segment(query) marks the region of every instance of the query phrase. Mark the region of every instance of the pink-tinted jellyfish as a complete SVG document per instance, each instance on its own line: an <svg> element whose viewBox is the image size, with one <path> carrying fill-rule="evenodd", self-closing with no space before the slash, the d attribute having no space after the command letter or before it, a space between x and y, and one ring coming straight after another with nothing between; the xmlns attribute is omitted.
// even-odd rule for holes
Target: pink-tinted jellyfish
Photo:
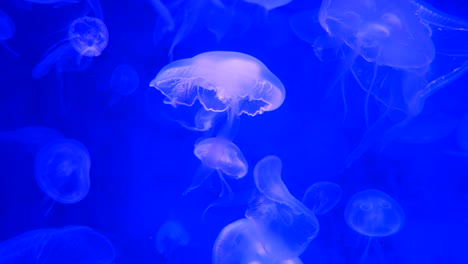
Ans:
<svg viewBox="0 0 468 264"><path fill-rule="evenodd" d="M214 51L200 54L192 58L175 61L164 67L149 84L163 93L166 97L164 102L175 107L181 105L192 106L198 101L205 111L217 113L227 113L227 120L224 126L217 135L233 139L235 132L235 124L242 113L252 116L277 109L284 102L285 90L281 82L262 62L251 56L242 53L222 51Z"/></svg>
<svg viewBox="0 0 468 264"><path fill-rule="evenodd" d="M375 189L369 189L355 194L348 202L345 209L344 216L346 222L348 226L360 234L368 237L368 241L360 262L363 263L367 256L372 238L390 236L400 231L404 223L404 212L400 205L392 198L383 192ZM376 251L380 254L380 248L376 247Z"/></svg>
<svg viewBox="0 0 468 264"><path fill-rule="evenodd" d="M55 201L65 204L70 204L78 202L85 198L89 191L90 185L90 180L89 175L91 163L89 154L86 147L81 143L75 140L62 138L54 140L45 145L36 155L35 168L35 173L36 181L42 191Z"/></svg>
<svg viewBox="0 0 468 264"><path fill-rule="evenodd" d="M244 218L227 225L219 234L213 246L212 263L215 264L250 264L259 263L280 264L302 264L302 261L297 257L290 259L277 259L269 255L266 251L262 243L261 234L256 229L254 224L249 220Z"/></svg>
<svg viewBox="0 0 468 264"><path fill-rule="evenodd" d="M281 179L282 162L277 156L267 156L256 164L254 171L254 178L256 186L260 194L253 199L246 213L246 217L253 223L254 228L258 231L260 240L267 255L279 260L283 260L292 259L299 256L307 247L312 240L316 237L319 231L319 224L313 212L291 195Z"/></svg>
<svg viewBox="0 0 468 264"><path fill-rule="evenodd" d="M365 112L366 124L370 126L359 145L349 157L348 166L357 159L389 129L388 123L394 123L396 118L402 120L400 124L403 125L421 112L425 101L434 92L455 80L468 70L468 53L459 43L465 43L468 39L468 22L443 13L420 1L406 0L387 1L383 0L357 1L339 0L323 0L319 13L319 23L328 34L328 38L318 38L315 47L319 52L331 46L339 46L342 55L344 67L349 70L359 86L363 89L366 95ZM379 117L370 125L368 107L371 99L383 109ZM387 123L386 118L393 119ZM390 135L396 135L393 130Z"/></svg>
<svg viewBox="0 0 468 264"><path fill-rule="evenodd" d="M24 233L0 243L0 263L48 263L52 264L61 263L75 264L84 263L90 264L113 263L117 256L117 252L110 240L98 232L86 226L66 226L61 228L39 229Z"/></svg>

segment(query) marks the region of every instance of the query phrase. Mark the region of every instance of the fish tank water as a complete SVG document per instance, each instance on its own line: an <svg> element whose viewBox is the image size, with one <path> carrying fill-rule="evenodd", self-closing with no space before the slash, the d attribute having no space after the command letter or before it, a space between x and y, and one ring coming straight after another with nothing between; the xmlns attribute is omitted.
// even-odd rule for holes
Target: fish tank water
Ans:
<svg viewBox="0 0 468 264"><path fill-rule="evenodd" d="M0 11L0 264L68 264L201 263L226 264L373 263L468 263L468 201L468 22L467 3L458 0L77 0L1 0Z"/></svg>

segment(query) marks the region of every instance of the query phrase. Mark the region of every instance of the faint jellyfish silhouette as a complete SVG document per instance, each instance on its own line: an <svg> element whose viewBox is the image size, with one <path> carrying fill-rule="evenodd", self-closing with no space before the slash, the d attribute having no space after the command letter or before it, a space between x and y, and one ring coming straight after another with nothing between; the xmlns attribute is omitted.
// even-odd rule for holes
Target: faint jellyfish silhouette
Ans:
<svg viewBox="0 0 468 264"><path fill-rule="evenodd" d="M173 221L166 221L158 230L156 237L155 244L157 252L165 258L169 263L174 263L171 261L174 257L174 254L176 254L177 249L188 245L190 239L189 235L183 226L179 222Z"/></svg>
<svg viewBox="0 0 468 264"><path fill-rule="evenodd" d="M115 260L117 253L113 245L105 236L86 226L66 226L62 228L40 229L27 232L0 243L0 263L68 263L72 264L85 263L92 264L111 263Z"/></svg>
<svg viewBox="0 0 468 264"><path fill-rule="evenodd" d="M166 96L165 103L176 107L180 105L192 106L198 101L205 110L216 113L227 113L227 120L224 125L216 135L231 139L235 136L237 122L239 117L243 113L252 116L277 109L284 102L285 92L284 87L278 78L270 72L263 63L255 58L245 54L236 52L215 51L200 54L192 58L175 61L164 67L152 81L149 85L161 91Z"/></svg>
<svg viewBox="0 0 468 264"><path fill-rule="evenodd" d="M196 143L194 150L195 155L202 163L199 168L190 187L185 192L185 194L201 186L202 183L212 174L216 171L221 182L221 192L218 198L223 199L225 194L227 194L230 200L232 192L225 178L227 176L233 179L239 179L244 177L248 171L248 164L239 148L233 143L231 141L221 137L214 137L212 138L208 138ZM222 201L215 201L206 208L202 216L204 216L208 209Z"/></svg>
<svg viewBox="0 0 468 264"><path fill-rule="evenodd" d="M326 49L333 45L342 52L344 69L349 69L357 83L366 92L365 105L365 121L369 128L359 144L348 158L348 167L389 130L399 129L422 111L426 99L433 93L458 78L468 70L468 52L456 44L468 39L468 23L462 20L443 13L420 1L405 0L389 1L369 1L351 2L344 0L324 0L319 11L319 21L323 29L328 33L329 41L319 38L316 44L317 50ZM371 98L375 99L375 103L383 107L383 112L370 126L368 108ZM401 119L395 122L395 118ZM385 118L394 119L389 121Z"/></svg>
<svg viewBox="0 0 468 264"><path fill-rule="evenodd" d="M81 2L81 0L21 0L28 2L36 4L48 5L52 5L56 8L71 4L73 4ZM89 6L92 10L94 14L94 16L102 20L103 20L102 8L101 7L100 0L86 0Z"/></svg>
<svg viewBox="0 0 468 264"><path fill-rule="evenodd" d="M271 10L285 5L291 2L293 0L243 0L246 2L254 4L261 6L267 10L267 12Z"/></svg>
<svg viewBox="0 0 468 264"><path fill-rule="evenodd" d="M11 48L5 43L5 41L12 38L16 31L16 28L14 23L8 14L6 13L2 10L0 10L0 44L9 52L16 57L20 56Z"/></svg>
<svg viewBox="0 0 468 264"><path fill-rule="evenodd" d="M315 215L321 215L326 213L332 209L341 199L343 193L342 188L338 185L331 182L324 181L322 182L317 182L310 186L306 191L304 195L302 200L303 204L309 208Z"/></svg>
<svg viewBox="0 0 468 264"><path fill-rule="evenodd" d="M97 18L84 16L76 19L71 24L68 31L68 37L54 45L47 51L45 57L32 69L32 77L38 79L43 77L48 74L51 69L55 68L59 84L58 92L59 104L62 113L70 106L66 103L61 73L65 71L81 71L87 68L90 64L93 58L101 55L102 51L106 48L109 37L107 28L103 22Z"/></svg>
<svg viewBox="0 0 468 264"><path fill-rule="evenodd" d="M139 76L137 72L133 66L125 64L121 64L116 67L113 72L110 79L110 86L112 93L111 98L109 101L109 106L112 106L122 100L122 98L130 95L136 91L139 86L140 82Z"/></svg>
<svg viewBox="0 0 468 264"><path fill-rule="evenodd" d="M303 262L297 257L290 259L282 260L273 258L267 254L259 238L259 234L251 221L245 218L236 221L226 226L219 234L213 246L212 261L213 264L252 264L256 263L287 264L300 264Z"/></svg>
<svg viewBox="0 0 468 264"><path fill-rule="evenodd" d="M91 163L88 151L85 146L76 140L68 139L58 139L52 141L43 147L36 155L35 168L35 177L40 189L56 202L66 204L70 204L78 202L85 198L89 191L90 185L89 171ZM53 202L46 214L46 216L54 204Z"/></svg>
<svg viewBox="0 0 468 264"><path fill-rule="evenodd" d="M383 192L375 189L370 189L358 193L351 197L346 206L344 214L345 220L349 227L361 234L368 237L368 241L359 263L364 263L365 260L368 254L372 238L377 237L384 237L392 235L398 232L403 227L404 221L404 212L400 205L392 198ZM381 258L379 245L375 245L376 250Z"/></svg>
<svg viewBox="0 0 468 264"><path fill-rule="evenodd" d="M262 244L266 253L275 259L285 260L294 258L298 256L306 249L308 245L317 235L319 231L319 224L314 214L305 206L299 201L291 195L281 179L282 162L277 156L267 156L256 164L254 171L254 175L255 183L260 194L255 197L251 202L249 208L246 212L246 217L253 222L260 235Z"/></svg>
<svg viewBox="0 0 468 264"><path fill-rule="evenodd" d="M48 127L40 126L30 126L12 130L0 131L0 143L15 144L20 144L22 148L30 152L37 152L42 147L46 144L55 139L62 138L64 137L63 134L56 130Z"/></svg>
<svg viewBox="0 0 468 264"><path fill-rule="evenodd" d="M157 13L158 17L153 35L153 40L155 43L159 42L160 38L164 35L169 32L172 32L175 28L175 23L173 18L172 15L167 7L163 3L161 0L149 0L149 1L152 5L155 12Z"/></svg>

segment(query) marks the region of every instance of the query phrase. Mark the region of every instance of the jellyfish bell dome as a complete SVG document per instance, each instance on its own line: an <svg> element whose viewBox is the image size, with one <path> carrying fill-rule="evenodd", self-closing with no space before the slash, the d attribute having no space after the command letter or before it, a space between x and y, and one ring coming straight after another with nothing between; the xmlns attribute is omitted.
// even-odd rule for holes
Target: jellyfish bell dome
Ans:
<svg viewBox="0 0 468 264"><path fill-rule="evenodd" d="M37 154L35 164L35 174L37 182L42 191L55 201L65 204L69 204L79 202L88 194L90 186L90 180L89 176L90 166L90 159L89 154L85 146L76 140L62 138L52 141L43 147Z"/></svg>
<svg viewBox="0 0 468 264"><path fill-rule="evenodd" d="M246 114L252 116L277 109L284 102L285 92L283 84L261 61L249 55L237 52L219 51L213 51L200 54L192 58L175 61L164 67L152 81L149 85L159 90L166 96L165 103L175 106L182 105L191 106L198 100L206 110L216 112L232 111L236 115Z"/></svg>
<svg viewBox="0 0 468 264"><path fill-rule="evenodd" d="M344 213L346 224L359 233L371 237L382 237L391 235L396 233L403 227L404 219L404 212L400 205L392 198L383 192L375 189L370 189L357 193L349 200Z"/></svg>
<svg viewBox="0 0 468 264"><path fill-rule="evenodd" d="M195 146L194 153L197 158L201 160L204 165L212 169L220 170L225 174L233 178L238 179L244 177L248 171L248 165L244 156L238 147L233 143L227 139L215 137L216 138L208 138L198 142Z"/></svg>
<svg viewBox="0 0 468 264"><path fill-rule="evenodd" d="M101 55L102 51L106 48L108 43L109 35L107 28L103 21L97 18L85 16L74 20L71 25L69 29L68 35L71 44L76 51L83 56L92 57L96 57Z"/></svg>

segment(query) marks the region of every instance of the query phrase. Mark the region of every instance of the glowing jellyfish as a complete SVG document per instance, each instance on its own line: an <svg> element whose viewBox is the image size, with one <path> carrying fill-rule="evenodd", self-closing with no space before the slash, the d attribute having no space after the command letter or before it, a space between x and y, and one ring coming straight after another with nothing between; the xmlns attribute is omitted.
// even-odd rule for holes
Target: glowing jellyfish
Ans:
<svg viewBox="0 0 468 264"><path fill-rule="evenodd" d="M7 15L4 11L0 10L0 44L5 47L5 49L9 51L12 54L17 57L19 55L9 47L5 42L7 40L12 38L16 31L16 28L14 23L8 14Z"/></svg>
<svg viewBox="0 0 468 264"><path fill-rule="evenodd" d="M200 54L192 58L175 61L164 67L150 84L166 96L164 102L175 107L181 105L192 106L198 101L205 110L217 113L227 112L228 116L226 124L219 134L228 138L233 138L233 128L239 116L243 113L252 116L277 109L284 102L285 91L281 82L263 63L255 58L245 54L236 52L215 51Z"/></svg>
<svg viewBox="0 0 468 264"><path fill-rule="evenodd" d="M319 215L324 214L332 209L341 199L343 191L341 187L335 183L329 182L324 181L315 183L308 188L305 193L303 199L303 204L307 206L314 214Z"/></svg>
<svg viewBox="0 0 468 264"><path fill-rule="evenodd" d="M394 119L399 112L404 114L402 125L421 112L428 96L458 78L468 70L468 52L460 45L468 40L468 23L462 20L443 13L419 1L407 0L386 1L378 0L364 1L324 0L319 11L319 23L328 34L330 41L318 41L316 47L319 51L331 43L340 43L345 65L350 71L358 84L366 93L366 105L365 109L366 123L370 124L368 117L368 105L371 99L384 108L383 112L370 128L356 149L349 157L348 165L361 156L389 127L389 122L385 122L386 117Z"/></svg>
<svg viewBox="0 0 468 264"><path fill-rule="evenodd" d="M110 87L113 94L109 102L110 106L120 101L124 97L130 95L136 91L139 86L140 82L140 78L137 72L133 66L125 64L121 64L116 67L113 72L110 79Z"/></svg>
<svg viewBox="0 0 468 264"><path fill-rule="evenodd" d="M276 259L284 260L294 258L300 255L307 247L310 242L317 236L319 229L319 224L314 214L305 206L299 201L291 195L281 179L282 162L277 156L267 156L256 164L254 171L254 179L258 190L261 194L256 197L251 203L249 208L246 213L246 217L254 223L254 227L258 230L264 249L268 255Z"/></svg>
<svg viewBox="0 0 468 264"><path fill-rule="evenodd" d="M169 260L172 259L177 249L177 248L187 246L190 239L189 235L183 226L179 222L171 221L166 221L158 230L156 237L155 244L157 252L161 255L165 257L168 262L173 263Z"/></svg>
<svg viewBox="0 0 468 264"><path fill-rule="evenodd" d="M259 5L266 9L268 11L285 5L291 2L293 0L243 0L246 2Z"/></svg>
<svg viewBox="0 0 468 264"><path fill-rule="evenodd" d="M377 237L384 237L392 235L398 232L403 227L404 221L404 212L400 205L392 198L383 192L375 189L369 189L355 194L347 203L344 214L345 220L350 228L363 235L369 237L367 245L361 258L361 263L363 263L368 253L372 238Z"/></svg>
<svg viewBox="0 0 468 264"><path fill-rule="evenodd" d="M89 193L90 183L89 173L91 164L89 154L85 146L76 140L68 139L58 139L52 141L43 147L37 154L35 164L35 174L37 182L42 191L55 201L65 204L71 204L81 201Z"/></svg>
<svg viewBox="0 0 468 264"><path fill-rule="evenodd" d="M259 264L263 263L280 264L300 264L303 262L297 257L290 259L283 260L281 259L276 259L268 255L263 246L259 234L251 221L244 218L225 226L218 236L213 246L212 263L215 264Z"/></svg>
<svg viewBox="0 0 468 264"><path fill-rule="evenodd" d="M113 263L116 257L117 253L113 245L105 236L86 226L66 226L62 228L40 229L27 232L0 243L0 263L48 263L52 264L65 263L75 264L82 263L94 264L107 263Z"/></svg>

